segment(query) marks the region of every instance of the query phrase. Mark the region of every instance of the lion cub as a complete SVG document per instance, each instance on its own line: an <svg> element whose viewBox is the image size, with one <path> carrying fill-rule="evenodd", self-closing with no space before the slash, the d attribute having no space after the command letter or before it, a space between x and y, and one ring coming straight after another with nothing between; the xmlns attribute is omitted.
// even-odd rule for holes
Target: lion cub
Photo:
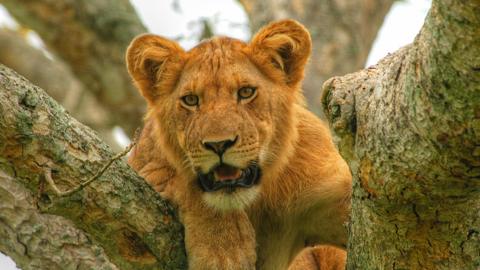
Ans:
<svg viewBox="0 0 480 270"><path fill-rule="evenodd" d="M344 248L348 237L344 224L347 220L351 189L351 177L349 169L336 150L327 127L305 108L301 88L305 67L311 51L311 40L308 32L302 25L292 20L283 20L269 25L259 31L249 43L226 37L218 37L204 41L190 51L184 51L176 42L154 35L142 35L133 40L127 52L128 69L137 87L148 103L148 111L143 132L129 162L157 191L177 205L185 228L185 243L190 269L287 269L299 252L307 245L326 244ZM332 269L345 260L345 251L320 247L317 253L323 263L320 269ZM304 252L299 264L307 265L316 257Z"/></svg>

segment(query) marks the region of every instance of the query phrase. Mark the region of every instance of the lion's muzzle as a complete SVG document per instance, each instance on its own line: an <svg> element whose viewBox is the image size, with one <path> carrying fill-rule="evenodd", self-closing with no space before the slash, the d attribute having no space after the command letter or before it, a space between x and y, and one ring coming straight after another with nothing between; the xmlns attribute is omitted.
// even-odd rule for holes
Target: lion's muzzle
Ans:
<svg viewBox="0 0 480 270"><path fill-rule="evenodd" d="M261 175L261 169L255 164L253 164L244 169L240 169L226 164L220 164L205 174L203 173L198 173L198 181L201 188L204 192L213 192L222 189L229 193L233 192L238 188L247 188L251 187L255 185L259 182Z"/></svg>

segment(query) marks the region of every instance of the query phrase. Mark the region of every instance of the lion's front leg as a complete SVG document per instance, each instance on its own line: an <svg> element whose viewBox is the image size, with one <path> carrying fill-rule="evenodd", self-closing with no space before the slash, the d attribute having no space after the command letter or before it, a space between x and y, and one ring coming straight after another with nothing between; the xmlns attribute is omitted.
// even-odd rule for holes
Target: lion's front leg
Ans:
<svg viewBox="0 0 480 270"><path fill-rule="evenodd" d="M346 250L348 236L347 227L347 223L349 218L351 189L350 179L346 177L336 179L342 179L323 186L318 191L317 200L311 202L306 208L306 214L309 218L301 225L302 233L307 237L306 242L310 244L323 244L332 245ZM322 197L321 194L329 194L329 198Z"/></svg>
<svg viewBox="0 0 480 270"><path fill-rule="evenodd" d="M255 269L256 258L255 243L255 232L245 212L239 211L225 213L221 213L202 205L202 201L198 201L196 206L192 209L184 209L181 213L182 219L185 229L185 242L189 265L189 269L194 270L242 270Z"/></svg>

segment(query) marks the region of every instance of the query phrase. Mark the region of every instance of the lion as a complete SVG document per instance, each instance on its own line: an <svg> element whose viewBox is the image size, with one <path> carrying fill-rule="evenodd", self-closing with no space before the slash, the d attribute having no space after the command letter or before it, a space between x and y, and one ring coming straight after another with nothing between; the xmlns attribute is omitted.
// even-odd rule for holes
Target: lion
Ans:
<svg viewBox="0 0 480 270"><path fill-rule="evenodd" d="M348 218L351 189L351 176L349 168L334 146L328 127L306 109L301 87L305 68L311 52L311 39L307 30L298 21L282 20L268 25L259 31L249 43L226 37L216 37L202 42L187 52L174 41L151 34L144 34L134 39L128 48L126 58L128 70L136 86L148 104L143 131L129 159L129 164L164 197L176 205L185 230L185 245L190 269L305 269L311 265L325 269L340 269L344 266L347 235L345 224ZM317 247L308 249L293 263L294 259L305 247L324 244L339 248Z"/></svg>

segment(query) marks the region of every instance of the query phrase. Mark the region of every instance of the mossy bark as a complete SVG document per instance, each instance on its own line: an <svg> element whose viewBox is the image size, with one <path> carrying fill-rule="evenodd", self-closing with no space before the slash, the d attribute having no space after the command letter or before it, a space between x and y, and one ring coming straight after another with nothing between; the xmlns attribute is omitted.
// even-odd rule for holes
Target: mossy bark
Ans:
<svg viewBox="0 0 480 270"><path fill-rule="evenodd" d="M436 0L433 5L424 27L414 43L385 58L377 65L357 73L331 79L325 84L323 101L327 116L337 137L340 151L350 164L354 178L348 264L349 269L478 269L480 265L480 8L480 1ZM84 231L85 235L73 233L92 241L91 258L109 267L110 263L105 256L120 269L185 269L185 256L180 226L171 208L123 162L117 162L99 179L84 190L70 197L58 198L47 188L39 193L39 185L44 165L54 169L53 178L63 190L71 188L96 172L112 154L93 132L70 117L49 97L10 70L0 66L0 143L1 199L26 193L1 191L8 184L20 188L39 201L28 209L42 216L49 215L64 217L63 221ZM27 251L0 245L0 249L17 260L29 256ZM26 226L38 224L27 217ZM54 237L45 234L48 240L57 243Z"/></svg>
<svg viewBox="0 0 480 270"><path fill-rule="evenodd" d="M7 175L0 168L0 251L10 255L19 267L24 270L53 269L97 269L101 270L118 269L110 261L101 247L92 243L87 235L66 218L59 216L40 212L36 206L35 195L17 180Z"/></svg>
<svg viewBox="0 0 480 270"><path fill-rule="evenodd" d="M59 219L75 232L66 236L78 235L77 244L88 251L90 255L99 260L98 269L110 264L106 257L120 269L184 269L186 264L183 242L183 229L176 216L173 208L159 197L157 193L123 161L116 161L101 177L81 191L66 197L57 197L41 179L46 166L53 170L53 178L60 189L66 190L76 186L96 173L112 155L108 147L99 139L95 133L68 115L64 109L37 87L7 68L0 65L0 150L0 171L3 184L23 190L21 192L5 191L4 185L0 189L0 201L14 200L28 197L29 203L36 202L28 207L24 203L28 215L22 222L22 230L15 232L17 218L8 218L3 211L0 217L2 227L11 228L10 233L17 233L19 237L29 237L50 243L52 257L62 253L66 256L65 260L49 264L47 260L38 260L41 269L75 269L83 265L80 259L74 259L72 254L66 254L69 249L78 250L75 243L59 238L55 234L56 227L52 227L51 233L43 233L40 238L35 235L37 231L50 228L48 217ZM29 268L27 262L36 250L29 249L33 242L23 243L25 248L15 248L16 242L1 242L0 250L14 258L23 267ZM50 251L46 249L43 257L47 257ZM0 230L0 235L6 231Z"/></svg>
<svg viewBox="0 0 480 270"><path fill-rule="evenodd" d="M336 135L339 148L344 158L349 162L354 178L354 187L348 251L348 269L480 269L480 1L436 0L433 4L422 30L413 43L380 61L377 65L357 73L331 79L325 83L323 101L326 114Z"/></svg>
<svg viewBox="0 0 480 270"><path fill-rule="evenodd" d="M133 86L130 78L125 67L124 54L129 43L136 35L146 32L145 28L128 0L67 0L63 1L49 0L0 0L0 3L4 5L19 23L36 31L41 37L51 52L68 63L75 75L83 82L86 90L91 92L103 106L110 116L108 124L121 126L129 135L133 135L133 133L140 123L145 110L145 106L143 100Z"/></svg>
<svg viewBox="0 0 480 270"><path fill-rule="evenodd" d="M6 29L0 29L0 63L16 71L33 83L43 89L79 121L95 130L99 133L101 138L117 151L121 151L120 145L116 142L112 132L113 124L112 116L96 98L91 92L86 90L83 83L79 81L71 71L68 65L60 59L52 59L46 56L44 52L28 43L22 32Z"/></svg>

